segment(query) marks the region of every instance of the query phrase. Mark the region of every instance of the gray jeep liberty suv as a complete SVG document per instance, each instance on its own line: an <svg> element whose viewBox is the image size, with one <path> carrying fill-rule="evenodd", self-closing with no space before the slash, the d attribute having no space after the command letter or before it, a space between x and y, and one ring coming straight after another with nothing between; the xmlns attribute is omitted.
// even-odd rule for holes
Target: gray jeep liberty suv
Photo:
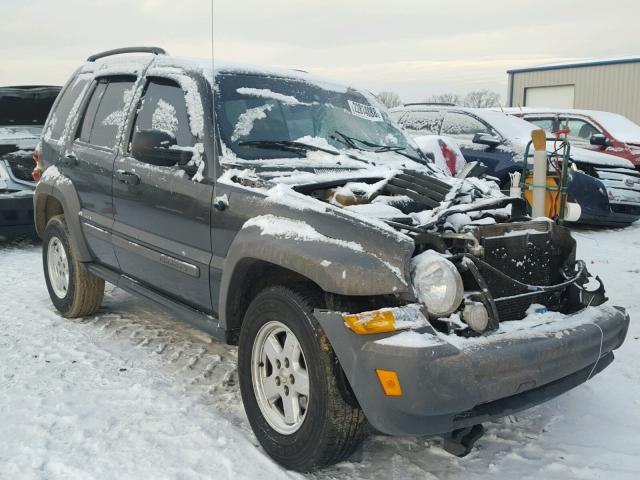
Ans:
<svg viewBox="0 0 640 480"><path fill-rule="evenodd" d="M480 423L535 405L577 386L607 367L626 336L629 318L624 309L607 305L603 287L576 257L576 244L567 229L544 219L531 221L521 199L503 196L494 183L471 177L469 167L456 177L446 176L399 128L370 93L301 72L176 58L158 48L138 47L95 54L72 75L49 116L40 144L42 176L34 196L36 229L43 240L43 264L47 288L55 306L65 318L94 314L101 305L105 280L164 307L221 340L239 345L239 379L246 414L257 437L270 456L287 467L305 471L340 461L351 454L370 428L390 435L444 435L451 449L464 453L481 431Z"/></svg>

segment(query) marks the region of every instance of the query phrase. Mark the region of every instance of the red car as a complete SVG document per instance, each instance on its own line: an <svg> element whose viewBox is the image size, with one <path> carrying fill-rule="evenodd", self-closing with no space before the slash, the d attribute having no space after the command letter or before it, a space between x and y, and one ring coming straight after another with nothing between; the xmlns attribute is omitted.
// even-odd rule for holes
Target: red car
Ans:
<svg viewBox="0 0 640 480"><path fill-rule="evenodd" d="M532 123L549 132L556 131L565 128L568 124L570 140L581 147L603 152L630 160L636 168L640 170L640 126L623 116L613 113L598 111L567 109L557 109L529 108L505 108L505 113L520 117Z"/></svg>

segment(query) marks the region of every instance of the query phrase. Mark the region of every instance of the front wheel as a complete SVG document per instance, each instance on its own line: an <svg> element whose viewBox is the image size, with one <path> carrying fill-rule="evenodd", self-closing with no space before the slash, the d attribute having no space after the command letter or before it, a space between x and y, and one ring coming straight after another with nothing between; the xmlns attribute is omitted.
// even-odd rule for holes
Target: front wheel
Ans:
<svg viewBox="0 0 640 480"><path fill-rule="evenodd" d="M51 299L55 307L64 317L71 318L90 315L96 312L101 305L104 293L104 280L85 270L77 258L69 243L69 233L63 214L50 218L45 229L43 237L43 265L46 284Z"/></svg>
<svg viewBox="0 0 640 480"><path fill-rule="evenodd" d="M324 333L312 314L313 302L311 297L284 287L271 287L258 294L247 310L242 327L239 345L239 378L244 407L255 435L269 455L282 465L298 471L307 471L340 461L351 455L365 436L366 421L359 407L346 400L337 376L342 374L334 353Z"/></svg>

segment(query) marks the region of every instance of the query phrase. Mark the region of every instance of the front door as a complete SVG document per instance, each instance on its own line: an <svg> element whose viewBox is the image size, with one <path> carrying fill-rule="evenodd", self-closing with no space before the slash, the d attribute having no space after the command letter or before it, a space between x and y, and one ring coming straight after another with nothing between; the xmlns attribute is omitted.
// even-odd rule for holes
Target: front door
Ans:
<svg viewBox="0 0 640 480"><path fill-rule="evenodd" d="M478 161L487 166L489 175L499 177L501 186L506 187L509 177L509 172L523 168L514 164L514 153L508 148L501 146L494 148L479 144L473 143L473 137L477 134L485 134L501 138L500 134L489 125L477 118L464 112L447 112L443 120L440 132L441 135L454 138L458 143L467 162Z"/></svg>
<svg viewBox="0 0 640 480"><path fill-rule="evenodd" d="M190 128L190 115L197 114L188 110L183 89L173 80L154 77L148 79L121 157L116 160L114 169L113 196L115 215L113 242L122 273L149 287L193 307L207 312L211 312L211 298L209 284L209 264L211 260L211 238L210 219L213 191L213 186L193 180L195 169L190 166L157 166L135 158L129 148L134 134L141 131L158 130L172 135L176 140L176 148L194 152L198 156L202 153L201 139L195 137Z"/></svg>

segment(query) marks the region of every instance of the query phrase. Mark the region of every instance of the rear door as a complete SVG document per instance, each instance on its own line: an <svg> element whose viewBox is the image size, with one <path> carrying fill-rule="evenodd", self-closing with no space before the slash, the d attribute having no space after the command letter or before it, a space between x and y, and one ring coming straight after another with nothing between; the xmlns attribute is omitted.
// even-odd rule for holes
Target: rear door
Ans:
<svg viewBox="0 0 640 480"><path fill-rule="evenodd" d="M89 247L95 256L98 262L114 268L119 267L111 243L110 232L114 222L112 194L113 165L136 82L136 76L118 76L97 79L87 100L84 104L73 142L60 160L63 173L71 179L78 194L81 208L82 227Z"/></svg>
<svg viewBox="0 0 640 480"><path fill-rule="evenodd" d="M174 135L178 148L192 151L199 157L202 151L202 140L193 135L190 122L198 112L188 110L184 89L174 80L158 77L148 79L128 132L122 157L116 160L114 172L114 200L115 216L113 243L122 272L151 288L200 310L211 312L211 298L209 284L209 265L211 258L211 238L210 219L213 191L213 186L193 179L196 172L193 167L173 166L169 167L152 165L135 158L130 151L130 143L134 132L148 130L160 130ZM199 102L201 97L193 95Z"/></svg>

